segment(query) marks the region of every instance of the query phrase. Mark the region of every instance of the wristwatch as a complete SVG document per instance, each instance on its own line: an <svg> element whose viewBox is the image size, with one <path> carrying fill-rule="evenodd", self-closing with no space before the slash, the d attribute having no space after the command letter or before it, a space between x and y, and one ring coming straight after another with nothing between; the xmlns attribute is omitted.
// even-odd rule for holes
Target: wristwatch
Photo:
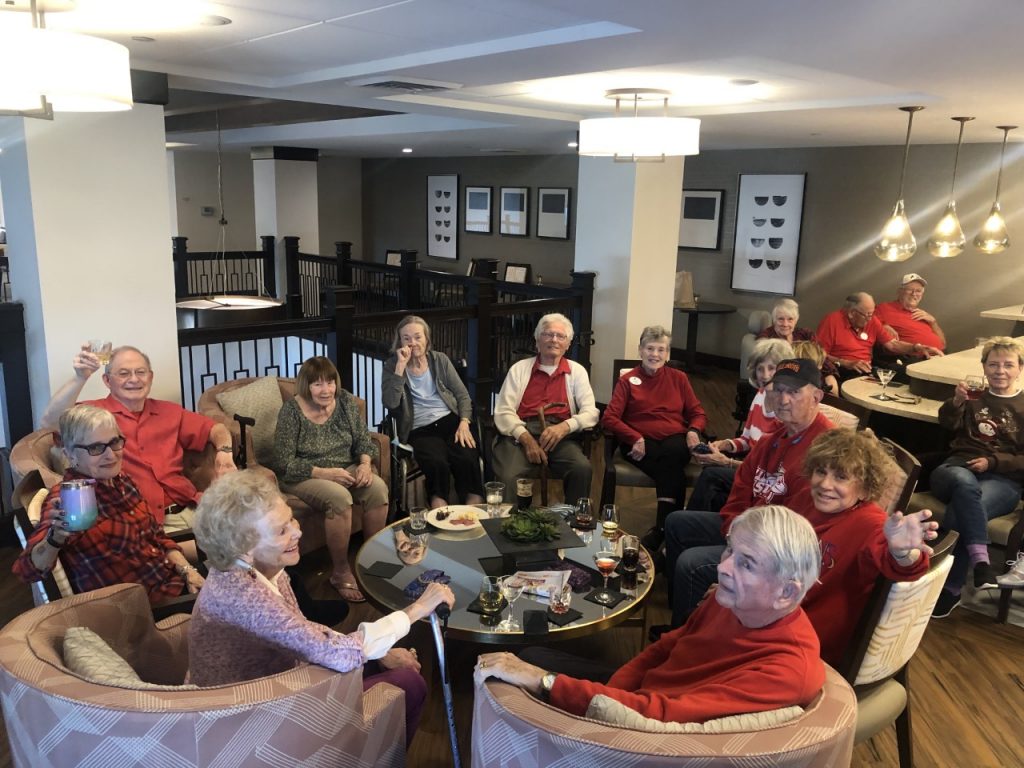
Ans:
<svg viewBox="0 0 1024 768"><path fill-rule="evenodd" d="M545 699L549 699L556 678L556 674L548 672L541 677L541 693Z"/></svg>

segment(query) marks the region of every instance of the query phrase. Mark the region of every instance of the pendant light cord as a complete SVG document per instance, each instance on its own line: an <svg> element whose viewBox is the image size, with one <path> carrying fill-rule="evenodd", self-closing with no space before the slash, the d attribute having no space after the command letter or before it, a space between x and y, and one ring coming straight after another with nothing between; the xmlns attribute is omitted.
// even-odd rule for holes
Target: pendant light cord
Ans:
<svg viewBox="0 0 1024 768"><path fill-rule="evenodd" d="M908 127L905 142L905 146L901 172L899 190L897 199L902 201L903 197L905 176L909 155L910 142L914 112L921 108L911 109L908 108Z"/></svg>

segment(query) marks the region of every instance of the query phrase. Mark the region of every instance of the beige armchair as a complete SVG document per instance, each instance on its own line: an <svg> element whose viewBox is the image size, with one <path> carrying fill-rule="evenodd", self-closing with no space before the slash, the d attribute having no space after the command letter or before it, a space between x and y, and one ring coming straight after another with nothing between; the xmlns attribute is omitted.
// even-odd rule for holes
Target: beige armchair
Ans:
<svg viewBox="0 0 1024 768"><path fill-rule="evenodd" d="M60 600L22 614L0 631L0 694L13 763L17 767L100 765L133 766L264 766L342 764L355 768L405 765L405 728L403 694L398 688L381 683L363 693L361 670L340 674L313 664L236 685L201 688L131 688L100 684L75 675L64 665L63 642L68 627L87 627L104 639L148 683L175 686L183 682L188 666L188 615L177 615L154 625L144 590L139 585L119 585Z"/></svg>
<svg viewBox="0 0 1024 768"><path fill-rule="evenodd" d="M850 765L858 706L853 691L836 671L826 667L826 684L817 699L796 719L758 731L711 733L654 733L611 725L567 713L537 699L516 686L490 680L476 688L472 732L473 768L505 767L540 768L556 764L636 766L647 768L677 768L690 765L705 768L738 768L742 766L820 768Z"/></svg>
<svg viewBox="0 0 1024 768"><path fill-rule="evenodd" d="M198 401L198 412L228 426L231 433L236 456L244 456L248 467L275 476L269 466L273 436L277 421L277 413L283 402L295 397L295 378L249 377L225 382L206 389ZM314 513L310 507L293 494L284 495L302 529L303 536L300 542L300 552L304 554L324 546L326 541L322 515ZM386 436L371 431L371 436L378 448L379 455L374 461L375 470L390 488L390 445ZM240 423L234 419L235 414L251 417L256 421L255 426L245 430L245 444L242 444ZM357 504L353 506L352 533L361 530L362 507ZM356 397L361 412L365 418L366 402ZM277 387L273 387L270 381L276 381Z"/></svg>

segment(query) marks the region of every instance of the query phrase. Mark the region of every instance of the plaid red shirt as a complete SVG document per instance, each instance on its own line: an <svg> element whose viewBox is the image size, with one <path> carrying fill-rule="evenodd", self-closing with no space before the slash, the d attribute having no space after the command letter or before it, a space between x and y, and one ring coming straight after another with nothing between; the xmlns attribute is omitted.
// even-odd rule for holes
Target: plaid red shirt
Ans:
<svg viewBox="0 0 1024 768"><path fill-rule="evenodd" d="M111 585L125 583L139 583L146 588L151 603L158 603L183 593L185 582L166 558L167 552L181 549L174 541L165 536L162 525L158 524L132 480L124 472L107 483L98 481L95 486L98 505L97 521L89 530L71 535L60 551L60 559L76 592L84 592ZM31 550L46 537L54 511L54 501L60 497L60 484L56 484L44 501L40 522L28 541L27 547L11 569L24 582L40 581L47 574L34 566L31 557ZM64 480L82 479L86 477L70 469L64 475Z"/></svg>

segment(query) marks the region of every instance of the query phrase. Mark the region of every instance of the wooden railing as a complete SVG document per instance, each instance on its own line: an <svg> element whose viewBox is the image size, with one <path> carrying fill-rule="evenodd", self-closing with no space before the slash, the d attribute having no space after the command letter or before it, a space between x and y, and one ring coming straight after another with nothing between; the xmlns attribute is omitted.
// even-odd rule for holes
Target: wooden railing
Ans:
<svg viewBox="0 0 1024 768"><path fill-rule="evenodd" d="M201 297L219 293L273 297L277 296L275 261L275 237L263 235L261 249L254 251L205 252L188 252L187 247L187 237L172 237L172 247L176 300Z"/></svg>

